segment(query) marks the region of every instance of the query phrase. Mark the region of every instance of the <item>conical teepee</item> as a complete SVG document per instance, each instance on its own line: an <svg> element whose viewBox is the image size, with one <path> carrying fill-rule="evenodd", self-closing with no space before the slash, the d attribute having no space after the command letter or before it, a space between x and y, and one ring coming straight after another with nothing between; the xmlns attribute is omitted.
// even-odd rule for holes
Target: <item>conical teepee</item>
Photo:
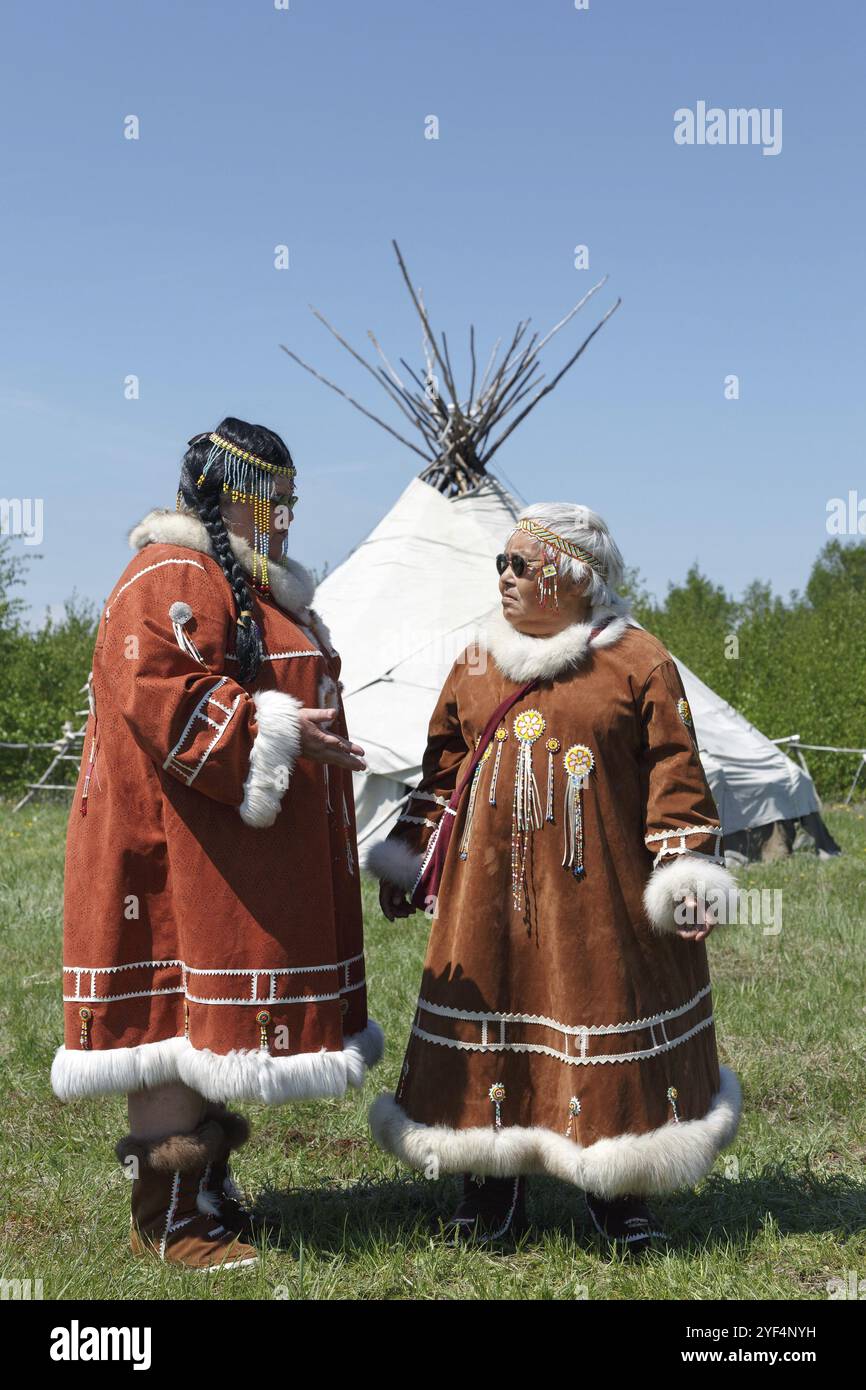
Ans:
<svg viewBox="0 0 866 1390"><path fill-rule="evenodd" d="M483 661L482 628L499 601L493 559L509 535L521 505L486 468L493 453L535 404L559 382L617 306L618 300L545 387L539 369L538 352L605 282L601 281L540 342L536 333L526 340L529 321L521 322L500 362L495 349L482 376L477 373L474 327L470 331L471 381L465 399L458 395L445 334L438 344L420 294L413 287L395 242L400 269L423 325L425 365L418 374L401 358L402 378L390 364L371 333L381 365L369 364L317 314L345 348L370 371L422 437L420 449L287 349L289 355L426 460L425 466L374 530L318 588L315 603L329 627L342 659L343 695L351 737L365 748L368 771L354 777L359 843L384 838L419 773L430 714L453 659L467 646ZM677 660L697 728L700 753L727 836L780 821L791 822L818 812L819 802L810 776Z"/></svg>

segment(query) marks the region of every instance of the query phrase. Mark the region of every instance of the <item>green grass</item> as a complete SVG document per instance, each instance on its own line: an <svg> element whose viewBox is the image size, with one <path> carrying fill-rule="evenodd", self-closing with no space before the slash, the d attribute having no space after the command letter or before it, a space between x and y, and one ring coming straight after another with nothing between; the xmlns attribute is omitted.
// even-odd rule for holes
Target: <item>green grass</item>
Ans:
<svg viewBox="0 0 866 1390"><path fill-rule="evenodd" d="M387 1055L361 1095L276 1109L247 1106L254 1138L238 1157L237 1178L281 1223L282 1235L258 1271L237 1271L206 1279L134 1259L128 1251L128 1187L111 1149L127 1126L120 1097L63 1104L53 1097L48 1081L51 1058L61 1036L60 984L62 857L66 807L43 804L14 816L0 808L0 968L3 1208L0 1271L7 1278L42 1279L44 1298L572 1299L825 1299L827 1280L853 1271L866 1278L866 1016L863 993L866 826L862 808L830 810L826 818L846 855L824 864L807 855L744 871L746 885L783 890L783 929L775 937L750 924L717 929L709 942L722 1060L736 1069L744 1088L744 1115L738 1140L699 1188L653 1204L672 1240L668 1249L636 1264L610 1257L587 1227L580 1193L548 1180L530 1183L531 1231L518 1248L500 1254L451 1249L434 1239L436 1220L455 1202L457 1179L431 1183L408 1176L371 1144L365 1121L366 1106L380 1088L394 1086L414 1003L425 943L423 923L388 925L378 911L373 883L365 883L371 1011L387 1030Z"/></svg>

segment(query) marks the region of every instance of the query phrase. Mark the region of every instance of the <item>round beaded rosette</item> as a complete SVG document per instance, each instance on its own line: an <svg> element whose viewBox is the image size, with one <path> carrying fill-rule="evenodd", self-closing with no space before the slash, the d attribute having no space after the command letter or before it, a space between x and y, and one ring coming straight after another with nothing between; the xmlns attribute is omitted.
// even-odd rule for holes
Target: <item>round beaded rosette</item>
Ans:
<svg viewBox="0 0 866 1390"><path fill-rule="evenodd" d="M588 746L581 744L576 744L569 747L564 755L563 762L566 771L570 777L581 778L586 777L594 768L594 758L592 752Z"/></svg>
<svg viewBox="0 0 866 1390"><path fill-rule="evenodd" d="M522 712L514 719L514 731L517 738L522 742L532 743L538 739L545 730L545 721L543 715L537 709L529 709Z"/></svg>

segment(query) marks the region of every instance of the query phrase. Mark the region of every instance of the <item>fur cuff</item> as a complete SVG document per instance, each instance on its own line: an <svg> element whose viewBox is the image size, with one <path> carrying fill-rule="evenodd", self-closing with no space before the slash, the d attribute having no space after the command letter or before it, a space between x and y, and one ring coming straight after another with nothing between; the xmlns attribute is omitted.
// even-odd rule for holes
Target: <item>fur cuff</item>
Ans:
<svg viewBox="0 0 866 1390"><path fill-rule="evenodd" d="M413 888L421 871L422 855L414 851L400 839L390 837L372 846L366 854L363 866L368 873L381 880L385 880L408 891Z"/></svg>
<svg viewBox="0 0 866 1390"><path fill-rule="evenodd" d="M277 691L259 691L254 696L258 729L251 751L249 768L239 812L245 823L255 828L266 828L273 825L300 752L301 735L298 715L303 706L296 697Z"/></svg>
<svg viewBox="0 0 866 1390"><path fill-rule="evenodd" d="M140 1167L163 1173L179 1172L188 1173L204 1168L209 1164L225 1161L229 1150L227 1138L219 1119L204 1120L193 1132L171 1135L157 1141L142 1141L130 1134L118 1142L115 1150L118 1160L125 1165L130 1158L136 1159Z"/></svg>
<svg viewBox="0 0 866 1390"><path fill-rule="evenodd" d="M226 1140L228 1151L232 1152L247 1143L250 1135L250 1126L246 1118L240 1113L229 1111L225 1105L212 1103L208 1107L206 1114L207 1119L217 1121L222 1127Z"/></svg>
<svg viewBox="0 0 866 1390"><path fill-rule="evenodd" d="M695 894L706 898L708 906L713 907L717 895L736 893L736 881L726 867L703 855L685 854L661 863L651 874L644 891L644 907L652 928L658 933L675 933L686 924L675 921L675 910L687 894ZM727 919L727 907L716 915L722 923Z"/></svg>

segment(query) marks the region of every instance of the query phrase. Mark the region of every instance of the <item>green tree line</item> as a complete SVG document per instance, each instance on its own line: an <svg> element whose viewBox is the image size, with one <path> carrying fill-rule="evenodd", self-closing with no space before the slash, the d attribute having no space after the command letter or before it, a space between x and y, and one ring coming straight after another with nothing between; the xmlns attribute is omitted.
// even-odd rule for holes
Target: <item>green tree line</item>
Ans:
<svg viewBox="0 0 866 1390"><path fill-rule="evenodd" d="M737 601L693 566L682 584L671 584L662 602L647 594L637 571L630 572L627 587L638 619L715 691L771 739L799 732L805 743L866 747L866 543L845 543L830 540L815 561L806 589L783 600L767 584L755 580ZM20 743L50 742L56 738L64 721L87 703L80 691L88 674L98 615L94 605L73 594L60 617L48 617L35 629L24 622L25 605L21 597L28 561L15 553L9 541L0 541L0 741ZM811 753L806 757L822 798L832 799L846 793L857 767L858 757ZM45 769L51 755L45 750L27 755L0 749L0 796L16 796ZM71 764L65 764L67 778L75 772Z"/></svg>

